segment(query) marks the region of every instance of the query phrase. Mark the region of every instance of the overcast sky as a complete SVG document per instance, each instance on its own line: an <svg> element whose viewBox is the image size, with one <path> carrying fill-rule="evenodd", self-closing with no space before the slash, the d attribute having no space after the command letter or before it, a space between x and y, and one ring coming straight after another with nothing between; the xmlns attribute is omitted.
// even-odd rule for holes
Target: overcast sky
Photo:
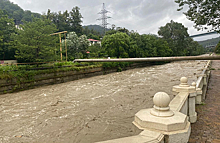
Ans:
<svg viewBox="0 0 220 143"><path fill-rule="evenodd" d="M114 24L118 27L124 27L130 30L134 30L141 34L157 34L159 27L163 26L172 20L176 22L182 23L186 27L188 27L188 34L193 35L207 32L205 31L197 31L193 26L193 22L189 21L183 13L183 11L179 12L177 11L178 5L172 0L9 0L13 2L18 5L25 10L30 10L34 12L41 13L41 14L47 12L48 8L55 12L68 10L69 12L73 7L78 6L83 17L83 25L97 24L98 26L102 22L96 20L101 16L97 13L101 11L103 3L105 3L106 9L111 12L107 15L113 18L108 19L108 23L110 23L109 27ZM207 36L194 39L196 40L211 39L209 38L220 36L216 34L216 35Z"/></svg>

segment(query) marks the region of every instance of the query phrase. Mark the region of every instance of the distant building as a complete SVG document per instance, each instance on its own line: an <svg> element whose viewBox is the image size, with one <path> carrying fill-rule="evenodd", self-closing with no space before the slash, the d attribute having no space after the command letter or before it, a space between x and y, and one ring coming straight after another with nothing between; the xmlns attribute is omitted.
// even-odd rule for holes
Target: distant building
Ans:
<svg viewBox="0 0 220 143"><path fill-rule="evenodd" d="M18 63L17 62L17 60L0 60L0 65L4 64L7 65L7 64L10 65Z"/></svg>
<svg viewBox="0 0 220 143"><path fill-rule="evenodd" d="M91 43L88 45L92 46L91 45L97 44L95 43L100 44L101 47L101 41L92 39L88 39L88 41Z"/></svg>
<svg viewBox="0 0 220 143"><path fill-rule="evenodd" d="M20 30L24 30L18 25L15 25L16 28Z"/></svg>

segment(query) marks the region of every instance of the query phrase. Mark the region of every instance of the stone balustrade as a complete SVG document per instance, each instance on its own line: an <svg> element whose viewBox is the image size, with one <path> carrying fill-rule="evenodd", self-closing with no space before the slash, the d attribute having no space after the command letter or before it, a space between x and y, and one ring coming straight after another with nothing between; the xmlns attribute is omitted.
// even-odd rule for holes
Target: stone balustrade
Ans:
<svg viewBox="0 0 220 143"><path fill-rule="evenodd" d="M205 97L206 95L208 84L209 79L210 75L209 66L210 68L211 62L212 61L208 61L208 62L202 72L201 75L200 74L196 83L197 96L196 97L196 104L202 104L206 97Z"/></svg>
<svg viewBox="0 0 220 143"><path fill-rule="evenodd" d="M196 104L200 104L204 101L207 89L208 82L210 74L209 67L212 61L208 61L208 62L204 69L196 82L193 82L190 86L188 83L188 79L185 77L181 77L179 85L173 86L172 91L176 92L176 96L171 101L169 95L163 92L159 92L154 95L153 100L154 104L153 108L147 109L143 109L136 113L134 119L133 124L140 129L143 130L139 135L117 139L100 142L98 143L187 143L191 132L191 123L195 123L197 119L197 114L195 108Z"/></svg>

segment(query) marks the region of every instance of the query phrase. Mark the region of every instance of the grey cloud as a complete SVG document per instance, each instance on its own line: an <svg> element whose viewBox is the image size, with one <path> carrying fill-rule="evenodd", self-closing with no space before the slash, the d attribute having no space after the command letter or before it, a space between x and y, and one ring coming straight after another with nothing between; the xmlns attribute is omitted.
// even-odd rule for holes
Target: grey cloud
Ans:
<svg viewBox="0 0 220 143"><path fill-rule="evenodd" d="M112 18L107 21L111 24L115 24L117 26L128 28L130 30L136 30L142 34L145 33L150 33L157 34L159 27L164 25L172 20L183 23L184 27L188 27L188 32L191 34L198 33L202 33L196 31L193 26L193 23L186 19L185 15L182 14L182 12L177 12L178 5L172 0L110 0L112 1L106 0L21 0L10 0L22 7L23 9L41 13L46 12L48 8L55 12L68 10L69 11L75 6L79 6L83 17L83 25L94 24L101 24L101 21L95 20L101 16L97 14L102 8L103 1L106 5L106 9L112 12L107 14L112 17Z"/></svg>

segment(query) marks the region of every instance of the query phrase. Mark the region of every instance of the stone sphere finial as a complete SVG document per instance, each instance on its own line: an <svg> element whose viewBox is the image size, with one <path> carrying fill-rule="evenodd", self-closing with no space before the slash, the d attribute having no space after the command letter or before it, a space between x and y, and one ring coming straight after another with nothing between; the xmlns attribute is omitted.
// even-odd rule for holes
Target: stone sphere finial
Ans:
<svg viewBox="0 0 220 143"><path fill-rule="evenodd" d="M174 115L174 113L170 110L169 106L170 100L170 98L168 94L164 92L159 92L155 94L153 100L154 104L154 108L151 110L151 114L155 116L165 117L169 117Z"/></svg>
<svg viewBox="0 0 220 143"><path fill-rule="evenodd" d="M185 87L189 87L188 82L188 78L186 77L181 77L180 81L180 85L178 86Z"/></svg>
<svg viewBox="0 0 220 143"><path fill-rule="evenodd" d="M168 94L164 92L158 92L154 95L153 99L154 105L158 107L168 107L168 106L170 102L170 98Z"/></svg>
<svg viewBox="0 0 220 143"><path fill-rule="evenodd" d="M193 81L192 86L196 87L196 83L194 82Z"/></svg>

